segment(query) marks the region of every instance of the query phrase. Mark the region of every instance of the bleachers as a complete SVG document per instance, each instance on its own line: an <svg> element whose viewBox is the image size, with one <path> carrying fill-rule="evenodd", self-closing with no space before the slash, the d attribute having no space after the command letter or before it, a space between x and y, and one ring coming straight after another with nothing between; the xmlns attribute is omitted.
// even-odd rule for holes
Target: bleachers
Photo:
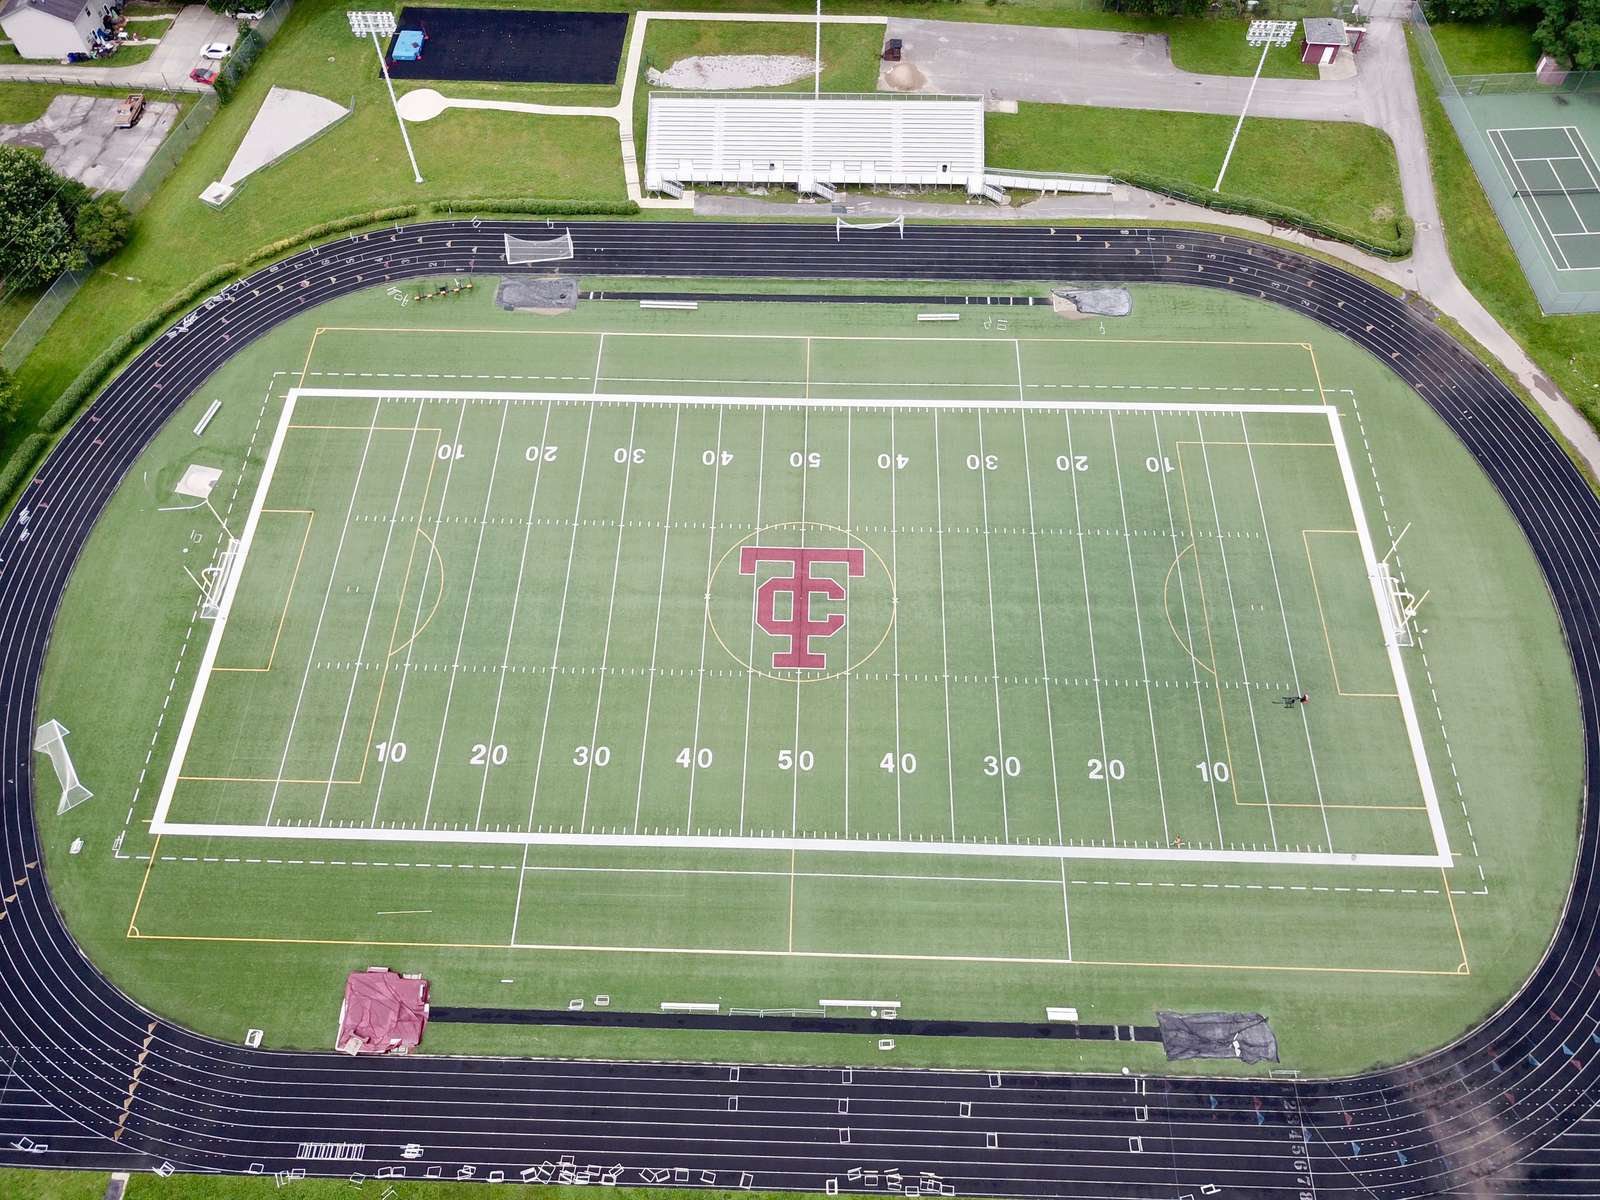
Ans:
<svg viewBox="0 0 1600 1200"><path fill-rule="evenodd" d="M669 184L785 184L815 191L813 184L883 186L944 184L972 189L983 186L983 104L980 97L871 94L811 96L777 93L728 93L687 95L657 92L650 95L645 171L646 189L661 192Z"/></svg>

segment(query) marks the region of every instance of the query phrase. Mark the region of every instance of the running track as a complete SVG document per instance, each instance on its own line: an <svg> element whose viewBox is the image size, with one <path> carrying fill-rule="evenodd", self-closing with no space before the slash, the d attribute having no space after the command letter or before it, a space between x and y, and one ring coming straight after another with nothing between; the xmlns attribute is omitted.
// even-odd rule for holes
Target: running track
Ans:
<svg viewBox="0 0 1600 1200"><path fill-rule="evenodd" d="M59 443L26 498L34 516L23 541L14 517L0 529L0 737L5 756L0 835L6 895L0 914L0 1164L271 1172L298 1167L329 1176L403 1165L409 1178L472 1167L479 1179L552 1161L619 1169L617 1182L670 1181L765 1188L861 1190L851 1168L898 1169L903 1187L931 1172L961 1195L1081 1197L1345 1197L1593 1195L1600 1191L1600 1125L1589 1111L1600 1076L1600 892L1594 803L1586 803L1574 891L1552 948L1519 997L1451 1049L1393 1070L1335 1082L1179 1079L432 1058L352 1060L330 1054L253 1051L212 1041L149 1015L109 984L71 941L41 876L32 798L34 690L57 603L80 547L125 472L172 411L234 352L307 306L391 279L449 272L502 272L502 232L538 237L543 225L448 222L378 232L309 250L240 282L138 357ZM1595 757L1600 676L1600 504L1540 424L1491 372L1394 298L1324 263L1232 238L1186 231L934 226L836 236L830 225L571 223L576 255L565 269L592 275L1164 282L1230 290L1293 308L1352 338L1402 375L1461 437L1517 515L1544 570L1574 658L1589 760ZM299 1159L302 1141L361 1144L359 1163ZM50 1148L32 1156L12 1148L24 1135ZM425 1159L401 1163L406 1142L425 1145Z"/></svg>

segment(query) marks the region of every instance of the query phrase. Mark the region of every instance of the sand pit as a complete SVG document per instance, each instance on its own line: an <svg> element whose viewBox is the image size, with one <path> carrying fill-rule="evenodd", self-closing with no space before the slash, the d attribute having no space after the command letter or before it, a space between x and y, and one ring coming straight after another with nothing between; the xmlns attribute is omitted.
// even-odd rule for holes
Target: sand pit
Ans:
<svg viewBox="0 0 1600 1200"><path fill-rule="evenodd" d="M815 59L804 55L708 55L680 59L664 71L648 69L646 73L647 82L653 86L687 90L738 90L747 88L781 86L812 76L815 70Z"/></svg>

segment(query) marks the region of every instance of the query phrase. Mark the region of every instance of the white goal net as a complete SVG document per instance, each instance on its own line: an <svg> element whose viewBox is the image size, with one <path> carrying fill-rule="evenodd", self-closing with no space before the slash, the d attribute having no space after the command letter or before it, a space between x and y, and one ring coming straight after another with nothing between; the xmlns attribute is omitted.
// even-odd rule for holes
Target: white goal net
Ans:
<svg viewBox="0 0 1600 1200"><path fill-rule="evenodd" d="M1416 602L1414 597L1402 588L1399 580L1392 575L1387 563L1378 563L1378 577L1386 601L1380 610L1385 628L1386 645L1408 647L1414 645L1411 618Z"/></svg>
<svg viewBox="0 0 1600 1200"><path fill-rule="evenodd" d="M526 239L504 234L506 262L511 265L517 265L570 259L575 256L570 232L565 232L558 237L550 239Z"/></svg>
<svg viewBox="0 0 1600 1200"><path fill-rule="evenodd" d="M835 229L836 241L841 240L843 231L873 231L889 229L897 230L900 238L904 238L904 214L891 220L865 223L851 223L842 218L836 218Z"/></svg>
<svg viewBox="0 0 1600 1200"><path fill-rule="evenodd" d="M57 721L53 719L38 727L34 749L49 756L62 790L57 815L63 814L92 797L93 793L81 783L65 746L64 737L69 731Z"/></svg>
<svg viewBox="0 0 1600 1200"><path fill-rule="evenodd" d="M229 578L237 563L240 547L239 539L230 537L217 562L203 570L201 574L202 591L201 618L207 620L216 620L222 614L222 602Z"/></svg>

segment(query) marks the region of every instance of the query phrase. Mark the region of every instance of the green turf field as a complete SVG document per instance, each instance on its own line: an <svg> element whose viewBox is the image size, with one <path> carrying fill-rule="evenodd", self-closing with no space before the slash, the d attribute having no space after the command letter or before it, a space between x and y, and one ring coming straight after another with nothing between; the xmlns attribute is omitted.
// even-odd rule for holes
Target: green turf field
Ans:
<svg viewBox="0 0 1600 1200"><path fill-rule="evenodd" d="M906 305L707 304L691 314L588 301L566 318L500 312L485 281L470 296L403 306L376 293L332 304L240 355L163 433L110 511L62 615L40 717L59 717L95 799L52 823L52 871L80 937L136 995L203 1027L317 1045L343 970L380 961L430 974L438 1003L554 1005L602 991L627 1008L682 1001L814 1010L823 998L898 999L906 1015L1039 1018L1045 1005L1075 1005L1086 1019L1146 1024L1157 1006L1260 1008L1304 1065L1353 1066L1443 1040L1502 996L1532 962L1527 913L1549 927L1569 854L1579 752L1554 619L1503 510L1442 429L1377 363L1294 317L1246 302L1151 288L1126 321L1066 321L1043 306L920 324ZM492 1031L545 1051L850 1060L863 1050L841 1040L607 1035L604 1043ZM908 1060L1107 1065L1112 1048L908 1044ZM120 688L85 693L80 678L117 640L130 669ZM435 1028L433 1049L512 1047L469 1030ZM130 604L107 613L92 584L100 570L126 581ZM1475 646L1469 630L1487 608L1507 618L1503 643ZM1492 801L1511 780L1533 801L1518 814ZM246 982L265 968L284 986L270 1001ZM201 437L191 427L215 399L223 405ZM1408 593L1433 594L1407 622Z"/></svg>

